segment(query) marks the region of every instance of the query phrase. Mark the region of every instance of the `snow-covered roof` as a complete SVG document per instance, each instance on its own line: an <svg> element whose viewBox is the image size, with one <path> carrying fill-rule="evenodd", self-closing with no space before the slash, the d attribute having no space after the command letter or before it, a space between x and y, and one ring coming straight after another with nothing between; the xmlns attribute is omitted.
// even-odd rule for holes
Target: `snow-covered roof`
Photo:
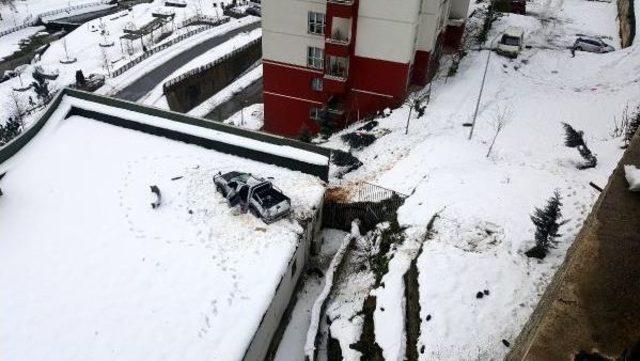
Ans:
<svg viewBox="0 0 640 361"><path fill-rule="evenodd" d="M519 27L509 27L504 31L504 35L506 35L512 37L522 37L524 32L523 28Z"/></svg>
<svg viewBox="0 0 640 361"><path fill-rule="evenodd" d="M311 219L324 194L324 182L316 176L188 143L193 138L172 139L170 133L157 133L157 129L173 129L186 136L196 134L202 139L218 139L228 133L185 124L75 97L70 92L56 100L46 124L9 161L2 164L0 186L4 194L0 198L0 287L8 297L0 297L0 334L4 357L9 359L120 360L233 360L242 358L277 289L304 232L299 220ZM237 214L215 190L212 180L213 174L239 169L269 178L292 199L293 217L268 225L249 214ZM152 210L152 184L159 187L162 197L161 207ZM301 159L309 155L292 146L289 152ZM115 117L137 123L119 127ZM245 139L247 147L253 144L237 132L238 141Z"/></svg>

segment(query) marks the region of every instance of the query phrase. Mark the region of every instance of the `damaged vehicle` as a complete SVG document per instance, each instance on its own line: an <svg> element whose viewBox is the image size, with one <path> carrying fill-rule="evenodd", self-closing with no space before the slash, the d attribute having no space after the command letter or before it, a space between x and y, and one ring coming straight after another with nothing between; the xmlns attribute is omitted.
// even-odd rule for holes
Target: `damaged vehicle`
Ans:
<svg viewBox="0 0 640 361"><path fill-rule="evenodd" d="M521 51L523 46L523 42L524 30L519 27L510 27L505 30L496 48L497 53L504 56L511 58L517 58Z"/></svg>
<svg viewBox="0 0 640 361"><path fill-rule="evenodd" d="M291 211L291 201L283 192L273 185L270 181L255 177L248 173L234 171L223 174L220 172L212 178L217 190L227 201L230 207L234 207L239 206L243 212L249 211L255 216L262 219L265 223L269 224L286 217Z"/></svg>
<svg viewBox="0 0 640 361"><path fill-rule="evenodd" d="M598 37L581 36L576 39L571 50L576 51L582 51L596 53L606 53L611 52L615 50L615 48L608 44Z"/></svg>

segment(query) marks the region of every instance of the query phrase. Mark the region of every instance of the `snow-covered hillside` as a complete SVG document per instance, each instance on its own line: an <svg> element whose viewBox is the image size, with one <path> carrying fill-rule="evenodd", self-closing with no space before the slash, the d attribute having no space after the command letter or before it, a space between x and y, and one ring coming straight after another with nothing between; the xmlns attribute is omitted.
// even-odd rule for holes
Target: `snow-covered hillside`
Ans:
<svg viewBox="0 0 640 361"><path fill-rule="evenodd" d="M413 111L407 136L405 132L409 108L396 109L388 118L375 119L380 123L372 132L380 137L368 148L352 151L365 165L333 183L348 186L352 182L368 181L410 195L399 212L399 224L406 227L407 240L395 251L382 287L377 288L378 306L374 316L378 342L387 360L403 360L405 342L402 276L416 254L427 223L436 212L441 216L435 223L436 236L426 242L417 263L419 271L421 318L420 338L417 346L422 360L499 360L509 351L502 340L513 341L530 314L582 225L599 193L588 182L603 186L622 153L619 140L610 135L615 117L619 117L626 105L634 106L640 103L640 44L620 50L615 3L574 0L537 0L527 3L529 15L505 15L495 23L488 37L492 43L508 26L522 26L525 31L525 48L518 59L511 60L486 51L471 51L463 58L456 76L446 78L446 63L433 86L432 96L424 115L418 119ZM534 228L529 217L535 207L543 207L556 188L562 197L564 218L559 245L543 261L527 258L523 253L534 245ZM564 146L563 121L585 132L585 140L600 162L595 169L579 170L575 167L581 159L577 151ZM568 49L578 34L600 35L619 50L608 54L577 53L574 58ZM486 82L473 135L469 141L470 128L463 124L471 122L488 55L490 56ZM340 137L363 125L358 124L331 137L326 146L349 150ZM494 135L496 120L501 113L507 121L488 157L487 153ZM334 328L343 323L335 322L331 334L338 335L345 332ZM349 327L361 328L361 321L356 318ZM476 293L488 290L489 295L477 299Z"/></svg>

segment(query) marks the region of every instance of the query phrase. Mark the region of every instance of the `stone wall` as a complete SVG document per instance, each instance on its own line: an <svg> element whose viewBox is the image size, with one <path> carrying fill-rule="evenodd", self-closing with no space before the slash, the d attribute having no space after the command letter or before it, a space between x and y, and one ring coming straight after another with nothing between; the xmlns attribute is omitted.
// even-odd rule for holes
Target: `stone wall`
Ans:
<svg viewBox="0 0 640 361"><path fill-rule="evenodd" d="M185 113L202 103L230 84L241 75L255 63L261 59L262 53L261 40L258 39L217 60L214 62L203 66L177 78L170 80L164 84L164 92L171 110Z"/></svg>

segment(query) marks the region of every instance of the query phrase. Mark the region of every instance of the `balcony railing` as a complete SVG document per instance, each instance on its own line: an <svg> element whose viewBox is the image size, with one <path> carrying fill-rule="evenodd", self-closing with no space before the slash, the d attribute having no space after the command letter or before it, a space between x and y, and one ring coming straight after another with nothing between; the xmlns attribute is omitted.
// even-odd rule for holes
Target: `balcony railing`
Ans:
<svg viewBox="0 0 640 361"><path fill-rule="evenodd" d="M339 45L349 45L350 43L350 38L339 31L335 31L331 36L326 39L326 42Z"/></svg>
<svg viewBox="0 0 640 361"><path fill-rule="evenodd" d="M355 1L353 0L327 0L328 3L331 3L343 5L349 5L347 6L353 5Z"/></svg>
<svg viewBox="0 0 640 361"><path fill-rule="evenodd" d="M339 66L330 66L326 71L325 76L337 80L346 80L348 76L348 73L347 68Z"/></svg>

